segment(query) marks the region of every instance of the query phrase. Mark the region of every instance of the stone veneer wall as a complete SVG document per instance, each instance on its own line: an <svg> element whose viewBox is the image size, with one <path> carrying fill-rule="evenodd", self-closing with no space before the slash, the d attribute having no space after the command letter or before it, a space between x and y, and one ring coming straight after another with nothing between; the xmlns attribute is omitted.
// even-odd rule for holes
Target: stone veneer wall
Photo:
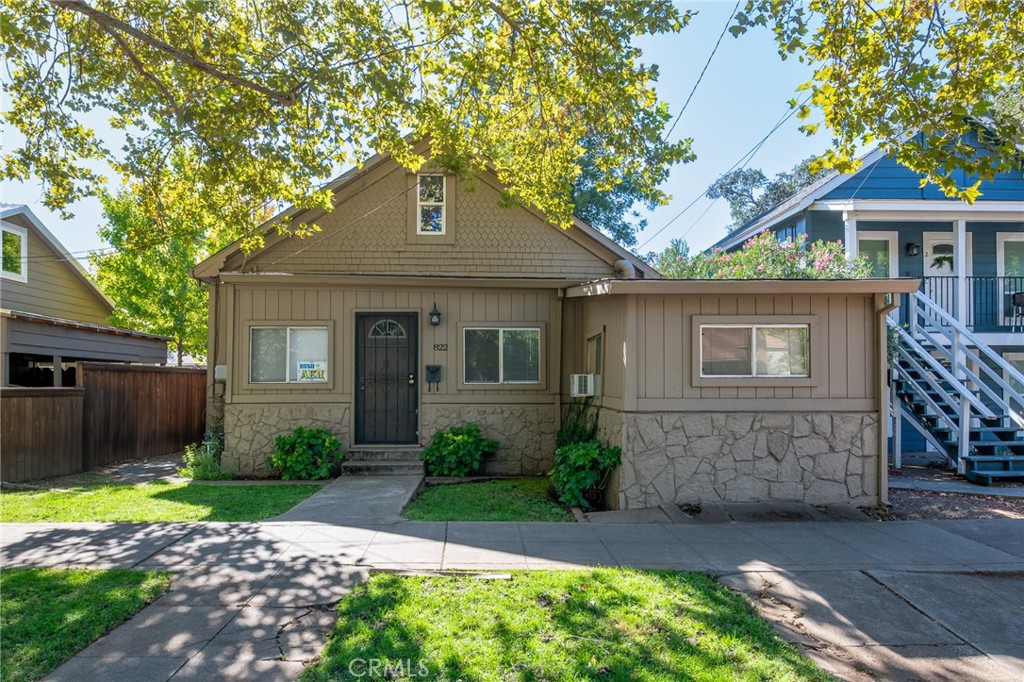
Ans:
<svg viewBox="0 0 1024 682"><path fill-rule="evenodd" d="M542 405L436 405L426 404L421 407L421 441L427 444L436 431L468 423L477 423L485 436L497 440L500 446L497 455L485 459L483 473L495 475L545 475L553 465L555 425L555 408L554 404Z"/></svg>
<svg viewBox="0 0 1024 682"><path fill-rule="evenodd" d="M266 458L273 452L275 436L293 431L297 426L325 428L333 432L347 449L351 444L349 433L349 406L345 404L321 404L229 404L224 407L225 448L221 462L226 468L236 470L243 476L269 476L271 472L266 464Z"/></svg>
<svg viewBox="0 0 1024 682"><path fill-rule="evenodd" d="M618 478L619 507L638 508L670 503L746 502L751 501L800 501L815 504L839 503L872 504L879 502L878 477L878 426L876 413L768 414L742 413L624 413L623 462Z"/></svg>

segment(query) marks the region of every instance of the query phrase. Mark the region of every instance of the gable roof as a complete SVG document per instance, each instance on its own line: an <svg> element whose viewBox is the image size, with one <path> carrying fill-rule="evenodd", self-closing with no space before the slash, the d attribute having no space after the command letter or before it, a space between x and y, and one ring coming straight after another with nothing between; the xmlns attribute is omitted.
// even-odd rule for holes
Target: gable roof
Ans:
<svg viewBox="0 0 1024 682"><path fill-rule="evenodd" d="M0 204L0 219L4 220L17 215L23 215L46 244L57 253L59 257L58 262L64 263L85 286L92 293L112 312L115 307L114 303L99 287L91 278L80 262L68 252L61 242L49 231L38 217L26 205Z"/></svg>
<svg viewBox="0 0 1024 682"><path fill-rule="evenodd" d="M636 255L624 248L602 233L574 215L572 229L579 230L579 234L610 255L615 256L615 260L625 260L629 262L647 278L661 278L660 274ZM351 168L332 180L324 184L322 188L331 190L337 200L340 190L357 182L375 169L392 160L390 156L382 154L376 154L360 166ZM240 252L243 240L239 239L213 254L195 266L191 271L192 276L203 281L217 276L230 258ZM266 237L283 221L311 210L291 206L262 224L258 229ZM546 218L539 210L525 206L521 208L535 214L547 223ZM422 152L428 143L422 141L416 145L418 152ZM265 244L263 248L268 248L270 244ZM495 176L493 183L498 182ZM560 229L552 225L553 229Z"/></svg>
<svg viewBox="0 0 1024 682"><path fill-rule="evenodd" d="M731 232L707 249L721 248L727 250L736 246L757 233L778 223L800 214L814 202L820 199L829 199L828 195L841 187L851 179L865 172L870 176L873 166L886 158L887 154L880 145L860 158L860 167L852 173L830 173L773 207L749 220L737 229ZM976 122L980 128L992 128L990 120L981 119ZM1016 145L1020 151L1024 153L1024 145ZM905 134L902 139L908 139L915 135Z"/></svg>

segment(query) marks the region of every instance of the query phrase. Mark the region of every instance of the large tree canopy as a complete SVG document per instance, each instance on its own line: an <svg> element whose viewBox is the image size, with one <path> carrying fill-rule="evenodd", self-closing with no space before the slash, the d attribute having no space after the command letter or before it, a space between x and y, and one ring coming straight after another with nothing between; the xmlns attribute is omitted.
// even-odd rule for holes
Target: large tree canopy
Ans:
<svg viewBox="0 0 1024 682"><path fill-rule="evenodd" d="M691 158L689 140L666 142L662 135L670 114L653 89L657 68L643 63L633 40L639 35L680 32L691 17L666 0L607 2L496 0L264 0L258 3L229 0L0 0L8 104L3 119L24 134L26 143L4 155L1 175L14 180L43 179L46 205L60 209L98 188L97 162L110 162L117 172L144 185L160 175L170 154L187 150L198 159L197 180L202 186L223 188L243 199L219 209L219 219L246 229L256 207L267 201L327 207L331 194L318 185L343 167L379 151L413 169L422 162L409 141L430 136L437 159L452 171L472 171L488 158L514 199L537 206L559 224L570 224L574 183L587 152L592 155L595 189L602 193L630 180L630 192L648 203L666 200L659 187L672 163ZM1024 50L1024 0L916 0L904 2L747 0L733 27L736 34L761 24L774 29L783 57L794 54L816 66L804 118L819 110L834 141L817 165L852 171L859 146L877 143L950 193L972 200L978 187L957 185L960 168L985 179L1008 165L1024 134L1010 117L989 117L997 100L1015 87L1020 55ZM110 149L79 121L82 111L109 110L113 127L126 135L123 149ZM980 118L990 122L992 154L979 155L964 141ZM599 141L595 150L583 148L587 139ZM911 134L925 131L925 144Z"/></svg>
<svg viewBox="0 0 1024 682"><path fill-rule="evenodd" d="M342 0L168 0L126 3L116 0L4 0L0 22L9 69L7 120L25 134L26 143L4 156L3 175L11 179L43 178L46 205L59 208L96 189L95 160L110 161L124 175L144 183L161 172L171 151L187 148L199 159L198 180L205 186L229 187L249 201L220 218L245 227L255 205L266 200L327 208L330 196L318 183L374 152L390 154L407 167L417 168L422 162L411 141L430 136L435 160L455 171L467 171L487 159L509 188L510 198L537 206L562 226L572 223L571 193L586 136L595 134L601 145L592 151L597 188L610 189L625 174L645 201L665 200L658 186L666 177L669 164L689 157L689 141L667 142L660 136L670 113L653 91L657 68L641 63L634 37L680 30L690 17L667 2L533 2ZM77 120L81 111L110 110L114 128L127 131L124 150L110 150Z"/></svg>
<svg viewBox="0 0 1024 682"><path fill-rule="evenodd" d="M738 228L751 219L780 203L816 180L809 168L815 159L811 157L796 164L791 170L778 173L773 178L769 178L759 169L741 168L724 174L710 185L706 193L708 197L714 199L723 198L728 202L733 222L726 229L730 232Z"/></svg>
<svg viewBox="0 0 1024 682"><path fill-rule="evenodd" d="M980 180L990 180L997 171L1019 167L1019 148L1024 142L1024 129L1013 116L991 116L1001 101L1021 99L1020 63L1024 48L1024 1L1020 0L812 0L809 4L776 0L748 0L732 31L737 35L754 26L768 26L774 31L782 58L792 55L815 66L814 77L800 88L809 91L809 105L802 106L798 116L806 120L818 109L832 137L832 146L814 164L811 169L830 168L847 173L858 169L857 152L861 146L879 144L907 167L923 174L948 195L971 201L978 196ZM995 154L978 154L971 141L982 123L987 130L982 140ZM966 185L958 183L960 169L978 178ZM802 126L807 133L816 132L820 124L809 121Z"/></svg>
<svg viewBox="0 0 1024 682"><path fill-rule="evenodd" d="M151 189L135 183L115 194L101 194L106 223L100 227L99 234L109 246L109 250L92 256L98 282L116 304L110 320L113 324L169 337L180 366L183 355L205 358L207 347L207 290L188 274L196 263L239 236L237 229L217 219L210 205L230 206L238 200L217 187L206 190L196 182L197 160L177 152L154 180L164 206L158 210L152 204ZM253 217L253 223L267 216ZM159 213L159 222L150 216Z"/></svg>

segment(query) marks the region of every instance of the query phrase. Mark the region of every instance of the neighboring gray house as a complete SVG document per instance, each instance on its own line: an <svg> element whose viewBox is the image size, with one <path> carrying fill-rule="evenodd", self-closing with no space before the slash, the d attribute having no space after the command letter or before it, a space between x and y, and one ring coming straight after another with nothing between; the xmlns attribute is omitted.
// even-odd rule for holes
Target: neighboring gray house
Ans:
<svg viewBox="0 0 1024 682"><path fill-rule="evenodd" d="M102 361L165 364L167 360L167 342L166 338L110 326L106 322L114 306L91 279L77 260L71 256L28 207L21 205L0 205L3 254L0 276L0 385L29 387L74 385L72 364L76 361Z"/></svg>

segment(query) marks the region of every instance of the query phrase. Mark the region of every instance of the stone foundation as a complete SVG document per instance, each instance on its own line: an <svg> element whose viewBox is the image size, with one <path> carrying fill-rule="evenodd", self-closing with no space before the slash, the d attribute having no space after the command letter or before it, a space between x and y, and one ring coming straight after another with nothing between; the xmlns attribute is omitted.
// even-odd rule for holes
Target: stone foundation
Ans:
<svg viewBox="0 0 1024 682"><path fill-rule="evenodd" d="M548 473L553 463L554 451L554 437L556 430L554 405L427 405L421 406L421 441L426 445L436 431L468 423L477 423L486 437L495 439L500 445L498 454L484 459L483 473L494 475L542 475Z"/></svg>
<svg viewBox="0 0 1024 682"><path fill-rule="evenodd" d="M878 477L879 456L877 415L873 413L772 414L672 413L651 414L623 413L623 462L617 482L619 508L637 508L669 503L796 501L817 504L841 503L872 504L879 502Z"/></svg>
<svg viewBox="0 0 1024 682"><path fill-rule="evenodd" d="M225 448L222 458L222 464L229 469L237 470L240 475L263 477L271 475L266 459L273 451L276 436L290 432L299 426L325 428L333 432L345 448L351 445L349 434L349 406L345 404L228 404L224 408Z"/></svg>

